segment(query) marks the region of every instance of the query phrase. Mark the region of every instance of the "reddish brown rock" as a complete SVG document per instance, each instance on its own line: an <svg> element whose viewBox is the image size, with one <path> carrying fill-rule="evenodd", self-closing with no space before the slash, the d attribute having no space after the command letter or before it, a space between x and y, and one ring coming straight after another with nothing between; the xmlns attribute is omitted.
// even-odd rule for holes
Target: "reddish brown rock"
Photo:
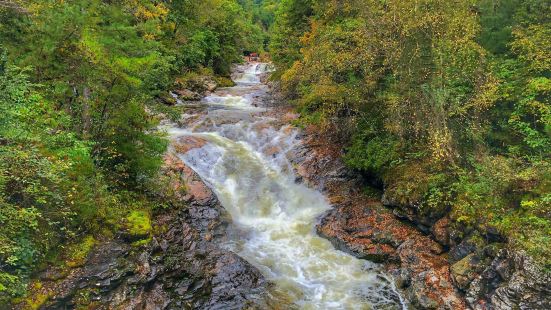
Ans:
<svg viewBox="0 0 551 310"><path fill-rule="evenodd" d="M208 141L204 139L198 137L192 136L183 136L174 141L173 144L174 149L179 153L184 154L190 151L190 150L203 147L204 145L208 143Z"/></svg>
<svg viewBox="0 0 551 310"><path fill-rule="evenodd" d="M449 243L449 233L448 228L449 230L450 221L448 217L444 217L436 222L434 226L432 227L431 231L436 241L443 245L448 245Z"/></svg>
<svg viewBox="0 0 551 310"><path fill-rule="evenodd" d="M197 201L201 203L207 203L216 198L211 189L207 187L204 183L194 171L183 163L175 154L169 153L164 158L163 176L168 177L168 189L170 189L166 196L173 197L183 201ZM204 146L208 141L197 137L189 136L184 136L173 142L172 146L177 153L185 154L191 150ZM165 192L168 190L165 187Z"/></svg>
<svg viewBox="0 0 551 310"><path fill-rule="evenodd" d="M292 156L296 171L305 182L324 191L335 208L324 214L317 227L318 233L332 242L335 247L358 257L384 263L391 274L395 275L397 286L403 291L405 296L415 309L467 309L465 301L453 284L450 274L450 266L443 254L443 247L411 225L399 219L379 201L366 197L361 191L360 180L346 168L340 159L342 155L342 149L338 142L329 141L312 127L307 130L303 145L295 150ZM442 221L434 233L445 240L446 222Z"/></svg>
<svg viewBox="0 0 551 310"><path fill-rule="evenodd" d="M443 249L440 245L410 226L396 219L391 212L375 202L371 201L362 205L356 204L338 207L329 212L321 221L317 228L320 235L326 237L339 249L359 257L382 263L396 263L403 272L397 269L393 270L393 273L407 274L407 279L402 279L404 289L408 298L415 306L425 309L464 309L465 305L462 299L453 286L449 271L449 265L446 259L440 255Z"/></svg>
<svg viewBox="0 0 551 310"><path fill-rule="evenodd" d="M212 191L203 183L195 172L184 164L174 155L165 155L165 164L162 170L164 176L169 176L171 186L185 188L187 203L180 208L168 209L153 220L156 231L150 244L135 248L123 239L102 242L89 254L85 265L71 269L68 274L53 275L54 269L43 277L42 284L30 293L45 299L42 309L62 309L79 307L86 308L113 309L265 309L268 284L258 269L236 254L220 245L226 238L230 217ZM21 303L13 309L26 309L26 303ZM166 197L170 201L179 201L176 197ZM81 296L89 296L85 301Z"/></svg>
<svg viewBox="0 0 551 310"><path fill-rule="evenodd" d="M281 152L280 148L276 146L272 146L268 148L263 152L267 155L270 156L274 156Z"/></svg>
<svg viewBox="0 0 551 310"><path fill-rule="evenodd" d="M289 123L296 120L300 117L300 114L295 113L291 112L286 112L282 117L282 121L286 123Z"/></svg>
<svg viewBox="0 0 551 310"><path fill-rule="evenodd" d="M381 214L376 210L380 208L372 204L372 205L366 207L358 205L344 206L335 208L325 216L317 227L318 234L331 240L338 249L348 252L358 257L365 258L376 262L393 261L398 261L398 257L396 249L405 239L399 234L400 227L396 225L392 218L392 214ZM386 225L389 225L387 230L382 227Z"/></svg>
<svg viewBox="0 0 551 310"><path fill-rule="evenodd" d="M207 187L205 183L200 180L198 176L194 173L192 169L186 166L182 171L182 174L187 191L188 195L190 196L188 200L193 200L199 203L205 204L214 199L216 199L215 195L209 187Z"/></svg>

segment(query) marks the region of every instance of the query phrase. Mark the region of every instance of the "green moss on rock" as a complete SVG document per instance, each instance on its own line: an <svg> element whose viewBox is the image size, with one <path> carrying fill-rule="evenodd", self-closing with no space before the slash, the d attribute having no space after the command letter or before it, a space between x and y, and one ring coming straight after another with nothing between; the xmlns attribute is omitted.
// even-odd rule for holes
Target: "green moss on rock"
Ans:
<svg viewBox="0 0 551 310"><path fill-rule="evenodd" d="M128 238L133 241L140 241L149 238L152 230L151 221L149 213L145 211L138 210L136 211L131 211L127 217L125 222L124 229Z"/></svg>
<svg viewBox="0 0 551 310"><path fill-rule="evenodd" d="M215 76L214 79L218 85L218 87L230 87L235 86L235 83L228 77L219 76Z"/></svg>
<svg viewBox="0 0 551 310"><path fill-rule="evenodd" d="M89 253L97 243L97 242L93 236L85 236L80 243L76 243L72 245L68 248L66 265L70 267L78 267L84 265L87 257Z"/></svg>

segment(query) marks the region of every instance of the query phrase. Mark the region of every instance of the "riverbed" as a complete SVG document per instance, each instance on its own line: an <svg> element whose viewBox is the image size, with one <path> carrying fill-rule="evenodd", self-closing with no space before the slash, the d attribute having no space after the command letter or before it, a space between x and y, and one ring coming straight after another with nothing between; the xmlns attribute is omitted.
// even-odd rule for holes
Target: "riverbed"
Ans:
<svg viewBox="0 0 551 310"><path fill-rule="evenodd" d="M273 298L298 309L406 309L405 304L390 279L377 264L356 258L346 253L336 250L329 241L316 235L315 226L320 216L332 207L320 191L313 189L298 181L289 157L291 150L301 142L298 130L290 126L274 126L274 121L265 102L268 95L268 86L261 81L270 70L270 65L261 63L248 63L236 67L233 78L237 86L219 89L203 99L201 112L183 117L190 120L183 128L174 126L168 130L173 139L188 135L206 142L178 156L186 165L192 168L215 193L223 206L231 215L232 223L226 247L257 267L271 284Z"/></svg>

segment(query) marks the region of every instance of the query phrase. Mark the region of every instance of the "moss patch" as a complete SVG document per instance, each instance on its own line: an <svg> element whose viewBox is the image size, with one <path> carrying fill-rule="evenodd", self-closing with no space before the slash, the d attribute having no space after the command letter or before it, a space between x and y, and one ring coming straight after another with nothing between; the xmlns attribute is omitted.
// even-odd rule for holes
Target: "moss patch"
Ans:
<svg viewBox="0 0 551 310"><path fill-rule="evenodd" d="M148 212L139 210L135 211L131 211L126 219L126 223L125 227L127 232L133 240L139 240L148 239L150 235L152 228L151 224L151 220Z"/></svg>
<svg viewBox="0 0 551 310"><path fill-rule="evenodd" d="M215 79L215 80L218 85L218 87L231 87L235 86L235 83L230 79L232 78L220 76L217 76L213 78Z"/></svg>
<svg viewBox="0 0 551 310"><path fill-rule="evenodd" d="M69 247L67 254L68 259L67 260L66 265L70 267L78 267L84 265L87 257L89 253L97 243L97 242L93 236L86 236L80 243L74 244Z"/></svg>
<svg viewBox="0 0 551 310"><path fill-rule="evenodd" d="M49 296L48 294L37 294L33 296L26 299L26 309L39 309L48 300Z"/></svg>
<svg viewBox="0 0 551 310"><path fill-rule="evenodd" d="M28 296L23 298L17 299L12 300L13 303L19 305L23 309L28 309L33 310L41 308L48 300L51 297L51 293L43 289L43 285L40 281L36 281L29 285L28 290Z"/></svg>
<svg viewBox="0 0 551 310"><path fill-rule="evenodd" d="M144 239L136 241L131 244L134 247L138 247L149 244L152 240L152 237L148 237L147 239Z"/></svg>

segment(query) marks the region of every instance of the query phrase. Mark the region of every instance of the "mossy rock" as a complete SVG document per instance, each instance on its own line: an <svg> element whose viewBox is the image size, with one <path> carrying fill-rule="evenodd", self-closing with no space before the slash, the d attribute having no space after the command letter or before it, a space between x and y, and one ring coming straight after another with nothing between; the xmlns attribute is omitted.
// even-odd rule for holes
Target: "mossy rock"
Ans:
<svg viewBox="0 0 551 310"><path fill-rule="evenodd" d="M474 278L476 274L474 268L475 262L475 254L471 253L456 263L452 265L450 269L452 276L458 287L464 290L467 289L469 285Z"/></svg>
<svg viewBox="0 0 551 310"><path fill-rule="evenodd" d="M217 76L214 78L219 87L232 87L236 85L231 79L232 78L220 76Z"/></svg>
<svg viewBox="0 0 551 310"><path fill-rule="evenodd" d="M144 211L131 211L128 216L127 216L123 225L123 233L125 238L133 242L137 242L149 239L151 234L152 229L150 216L148 212Z"/></svg>
<svg viewBox="0 0 551 310"><path fill-rule="evenodd" d="M52 293L43 288L41 281L36 280L28 286L27 296L11 300L12 304L17 306L17 308L22 309L34 310L42 308L48 301L51 297ZM0 304L0 309L3 309Z"/></svg>
<svg viewBox="0 0 551 310"><path fill-rule="evenodd" d="M37 294L27 298L25 301L25 309L35 310L36 309L40 309L48 300L50 296L47 294L37 293Z"/></svg>
<svg viewBox="0 0 551 310"><path fill-rule="evenodd" d="M164 104L169 106L173 106L177 104L177 100L169 94L163 94L159 96L159 98L160 102Z"/></svg>
<svg viewBox="0 0 551 310"><path fill-rule="evenodd" d="M88 255L93 248L97 243L97 242L93 236L85 236L80 243L76 243L72 245L68 248L66 256L67 258L66 265L73 268L83 266L86 262Z"/></svg>
<svg viewBox="0 0 551 310"><path fill-rule="evenodd" d="M505 243L492 243L483 248L484 254L489 257L494 258L498 255L501 250L505 249L506 245Z"/></svg>

